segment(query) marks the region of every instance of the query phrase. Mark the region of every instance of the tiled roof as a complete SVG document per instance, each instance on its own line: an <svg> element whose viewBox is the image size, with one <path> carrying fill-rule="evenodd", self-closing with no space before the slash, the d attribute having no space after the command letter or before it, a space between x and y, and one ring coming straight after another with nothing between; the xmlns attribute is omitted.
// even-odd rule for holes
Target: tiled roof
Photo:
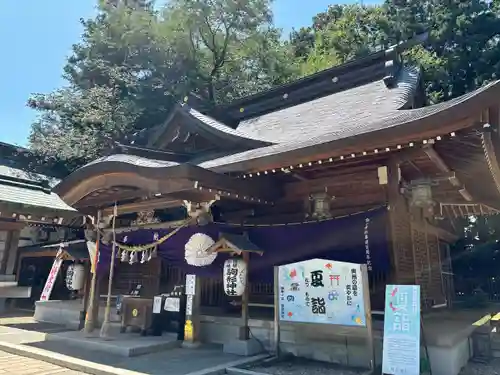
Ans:
<svg viewBox="0 0 500 375"><path fill-rule="evenodd" d="M237 137L254 141L258 141L265 144L270 144L263 137L259 137L254 134L248 132L240 131L240 129L234 129L211 117L203 114L193 108L183 105L183 107L187 107L187 112L192 116L203 123L207 125L214 130L229 135Z"/></svg>
<svg viewBox="0 0 500 375"><path fill-rule="evenodd" d="M247 140L259 141L263 143L250 148L255 148L273 144L284 143L308 137L320 136L344 128L347 122L355 122L361 124L384 116L403 107L413 98L419 79L419 70L415 68L402 68L394 88L389 88L382 79L322 97L297 105L272 112L255 118L244 120L234 129L189 107L188 112L214 132L227 134L232 137L239 137L242 141Z"/></svg>
<svg viewBox="0 0 500 375"><path fill-rule="evenodd" d="M325 134L315 135L308 137L301 137L289 142L274 145L227 156L201 163L200 166L204 168L210 169L260 158L266 158L270 156L286 153L293 150L297 150L324 145L333 146L333 142L353 137L369 134L374 134L379 131L398 128L404 129L406 125L425 119L445 111L449 113L456 107L476 97L490 89L494 89L498 93L500 90L500 79L487 85L477 90L451 100L434 105L417 109L405 110L394 110L386 112L384 116L368 116L362 121L358 118L346 118L341 126L333 126L331 130ZM459 114L456 110L454 114L459 119ZM434 126L438 127L440 123L436 122Z"/></svg>
<svg viewBox="0 0 500 375"><path fill-rule="evenodd" d="M361 121L357 118L346 118L341 126L335 126L327 133L309 137L301 137L291 141L255 149L210 160L197 164L202 168L219 170L225 172L238 171L242 168L230 166L244 162L250 162L255 159L265 158L282 154L287 154L292 151L310 149L312 153L319 153L319 148L324 147L334 151L335 142L366 135L377 134L381 131L388 130L398 130L400 134L406 135L408 126L423 120L433 120L435 116L443 114L453 121L459 120L463 115L459 110L461 106L473 101L482 100L482 94L487 92L493 95L500 94L500 80L491 83L477 90L443 103L417 109L401 110L394 109L385 113L385 116L376 116L368 117ZM168 167L178 165L177 163L150 159L138 156L117 154L98 159L88 165L101 162L122 162L130 165L157 168ZM432 125L437 131L440 124L437 119Z"/></svg>
<svg viewBox="0 0 500 375"><path fill-rule="evenodd" d="M34 180L32 175L21 170L4 166L0 166L0 201L16 203L31 206L43 207L55 210L70 211L76 211L66 204L54 193L50 192L49 187L45 188L36 180Z"/></svg>
<svg viewBox="0 0 500 375"><path fill-rule="evenodd" d="M388 88L382 79L347 90L320 98L241 122L237 128L243 134L276 143L283 143L321 135L345 129L347 123L354 124L362 124L384 116L403 107L412 99L419 79L419 71L414 68L404 68L394 88Z"/></svg>

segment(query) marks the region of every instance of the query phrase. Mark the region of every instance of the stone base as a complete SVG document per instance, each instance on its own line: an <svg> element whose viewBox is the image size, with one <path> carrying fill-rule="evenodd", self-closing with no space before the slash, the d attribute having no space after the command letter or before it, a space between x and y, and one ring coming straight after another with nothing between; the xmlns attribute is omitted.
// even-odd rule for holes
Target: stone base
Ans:
<svg viewBox="0 0 500 375"><path fill-rule="evenodd" d="M93 331L93 337L89 337L80 332L73 331L51 334L46 335L46 341L53 341L61 343L65 345L83 350L92 350L106 352L125 357L132 357L156 352L179 347L180 343L177 339L177 335L167 333L159 337L148 336L144 337L131 333L126 333L122 334L111 332L111 336L104 340L99 337L99 330Z"/></svg>
<svg viewBox="0 0 500 375"><path fill-rule="evenodd" d="M182 348L193 349L199 348L201 345L202 344L198 341L195 342L183 341L181 345Z"/></svg>
<svg viewBox="0 0 500 375"><path fill-rule="evenodd" d="M245 356L251 356L259 354L265 351L261 344L255 339L252 338L248 340L235 340L225 343L223 347L223 352L229 354L233 354Z"/></svg>

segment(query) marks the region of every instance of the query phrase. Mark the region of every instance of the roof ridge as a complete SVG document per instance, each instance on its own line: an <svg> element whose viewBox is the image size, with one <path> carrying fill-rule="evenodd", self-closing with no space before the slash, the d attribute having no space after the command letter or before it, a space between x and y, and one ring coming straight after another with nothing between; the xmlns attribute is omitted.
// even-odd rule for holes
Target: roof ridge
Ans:
<svg viewBox="0 0 500 375"><path fill-rule="evenodd" d="M385 50L381 50L360 58L351 60L339 65L334 66L276 87L254 94L237 99L227 104L215 106L213 113L216 118L234 110L243 113L245 108L256 103L272 99L278 96L282 96L287 94L302 87L311 85L329 79L333 79L340 75L344 75L379 64L383 61L389 62L385 68L389 71L389 76L391 76L392 70L397 69L397 65L400 65L399 54L416 45L423 43L428 37L427 31L407 40L391 46ZM240 116L235 116L240 120Z"/></svg>

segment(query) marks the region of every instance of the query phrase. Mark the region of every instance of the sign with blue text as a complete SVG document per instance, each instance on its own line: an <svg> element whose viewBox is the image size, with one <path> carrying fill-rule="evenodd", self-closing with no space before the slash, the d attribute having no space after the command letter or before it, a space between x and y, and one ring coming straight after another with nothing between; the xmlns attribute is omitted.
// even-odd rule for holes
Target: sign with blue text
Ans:
<svg viewBox="0 0 500 375"><path fill-rule="evenodd" d="M278 271L279 313L280 321L288 322L317 323L365 327L366 323L361 265L357 264L318 259L311 260L280 266Z"/></svg>
<svg viewBox="0 0 500 375"><path fill-rule="evenodd" d="M386 289L384 323L383 354L382 373L393 375L420 375L420 286L412 285L387 285Z"/></svg>

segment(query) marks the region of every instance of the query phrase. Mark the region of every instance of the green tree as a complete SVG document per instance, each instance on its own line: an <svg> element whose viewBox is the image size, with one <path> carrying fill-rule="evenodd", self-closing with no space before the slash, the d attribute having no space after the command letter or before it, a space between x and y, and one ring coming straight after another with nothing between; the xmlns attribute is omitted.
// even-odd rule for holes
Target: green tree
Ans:
<svg viewBox="0 0 500 375"><path fill-rule="evenodd" d="M101 1L96 19L82 21L84 29L81 41L75 45L63 73L69 85L50 94L34 94L27 104L41 113L33 126L30 140L32 148L43 155L65 159L70 170L101 155L102 151L112 146L114 141L122 139L126 136L157 125L164 121L176 100L180 99L190 92L195 92L213 104L256 92L288 80L295 74L291 48L280 40L280 32L273 27L268 0L239 1L225 0L171 0L164 9L154 10L147 2L133 1Z"/></svg>

